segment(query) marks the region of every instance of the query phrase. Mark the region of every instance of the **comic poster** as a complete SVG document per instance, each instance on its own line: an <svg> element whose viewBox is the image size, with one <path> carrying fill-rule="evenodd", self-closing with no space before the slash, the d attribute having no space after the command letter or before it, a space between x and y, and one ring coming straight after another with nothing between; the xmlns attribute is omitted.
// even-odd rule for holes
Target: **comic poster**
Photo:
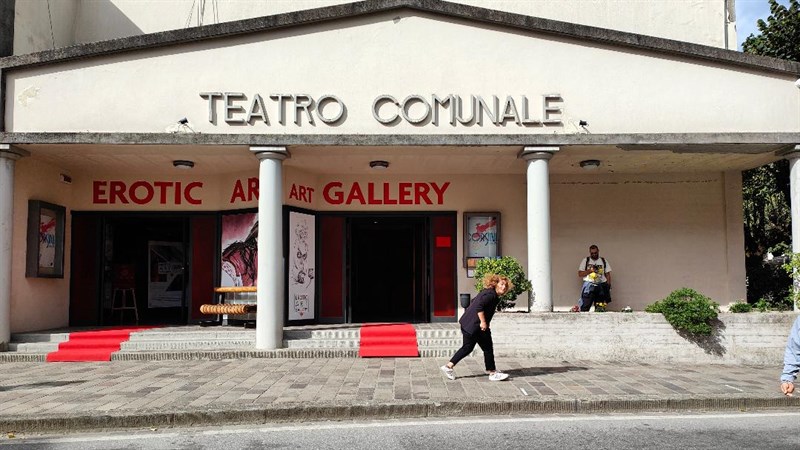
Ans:
<svg viewBox="0 0 800 450"><path fill-rule="evenodd" d="M247 213L227 214L222 216L221 257L221 286L256 286L257 270L257 250L258 220L256 211Z"/></svg>
<svg viewBox="0 0 800 450"><path fill-rule="evenodd" d="M288 292L289 296L288 315L288 320L305 320L314 319L315 313L315 219L313 215L296 212L289 212L289 231Z"/></svg>

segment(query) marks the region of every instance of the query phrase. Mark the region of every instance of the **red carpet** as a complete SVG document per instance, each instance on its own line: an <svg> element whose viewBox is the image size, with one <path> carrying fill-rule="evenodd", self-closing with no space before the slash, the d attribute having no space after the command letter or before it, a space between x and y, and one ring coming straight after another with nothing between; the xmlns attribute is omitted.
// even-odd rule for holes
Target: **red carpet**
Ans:
<svg viewBox="0 0 800 450"><path fill-rule="evenodd" d="M409 324L370 324L361 326L360 333L360 340L359 357L415 357L419 356L419 352L418 348L415 328Z"/></svg>
<svg viewBox="0 0 800 450"><path fill-rule="evenodd" d="M145 326L134 326L130 327L118 327L100 330L77 332L70 333L68 340L59 344L59 350L49 353L46 358L47 362L105 361L110 361L112 353L120 350L121 343L128 340L132 332L153 328Z"/></svg>

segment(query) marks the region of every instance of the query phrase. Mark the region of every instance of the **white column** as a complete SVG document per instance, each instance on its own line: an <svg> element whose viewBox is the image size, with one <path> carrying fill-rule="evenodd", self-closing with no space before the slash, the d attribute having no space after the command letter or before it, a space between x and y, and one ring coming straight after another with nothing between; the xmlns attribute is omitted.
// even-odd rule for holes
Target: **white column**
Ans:
<svg viewBox="0 0 800 450"><path fill-rule="evenodd" d="M800 145L796 145L794 150L787 154L786 157L789 161L790 167L790 193L791 215L792 249L792 253L800 253L800 163L797 162L800 160ZM796 291L800 290L800 280L798 280L798 274L794 275L793 289ZM798 311L798 307L796 303L793 310Z"/></svg>
<svg viewBox="0 0 800 450"><path fill-rule="evenodd" d="M558 147L525 147L520 154L521 158L527 161L527 199L528 277L531 281L533 288L533 297L530 310L540 312L550 312L553 308L551 247L550 238L550 207L549 174L548 162L559 149Z"/></svg>
<svg viewBox="0 0 800 450"><path fill-rule="evenodd" d="M8 144L0 144L0 351L7 351L10 340L11 316L10 318L12 249L13 235L13 202L15 161L21 157L30 155L27 151L13 147Z"/></svg>
<svg viewBox="0 0 800 450"><path fill-rule="evenodd" d="M283 346L284 300L284 285L285 281L283 251L282 207L283 193L282 161L288 157L289 153L285 147L249 147L260 161L259 167L258 234L257 245L258 249L257 288L256 349L277 349Z"/></svg>

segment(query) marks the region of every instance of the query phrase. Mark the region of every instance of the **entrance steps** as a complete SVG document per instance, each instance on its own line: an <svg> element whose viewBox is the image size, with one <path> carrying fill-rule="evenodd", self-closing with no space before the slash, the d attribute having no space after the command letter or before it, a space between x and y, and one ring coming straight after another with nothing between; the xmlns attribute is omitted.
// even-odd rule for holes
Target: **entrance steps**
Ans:
<svg viewBox="0 0 800 450"><path fill-rule="evenodd" d="M112 360L225 359L229 358L268 357L277 358L358 357L360 338L360 326L355 324L337 325L315 325L284 328L283 348L276 350L255 350L255 330L231 326L202 327L196 326L180 326L156 328L132 333L129 340L122 343L120 350L112 355ZM58 349L58 343L68 341L69 332L62 330L13 334L8 352L0 352L0 361L44 361L47 354ZM461 336L457 323L447 324L416 324L419 350L422 357L450 357L461 344Z"/></svg>
<svg viewBox="0 0 800 450"><path fill-rule="evenodd" d="M616 361L646 363L702 363L774 364L782 359L786 338L798 313L720 313L711 336L691 336L679 333L660 314L640 313L565 313L496 314L491 323L497 357L527 357L546 360L575 361ZM134 332L120 351L112 355L113 360L224 359L237 358L358 358L360 326L356 324L285 326L283 348L275 350L255 350L255 330L231 326L204 327L190 325L157 328ZM44 361L46 354L55 350L60 342L66 341L70 329L44 332L13 334L8 352L0 352L0 361ZM462 345L458 323L415 324L421 357L448 358ZM479 357L481 352L477 348L472 356Z"/></svg>

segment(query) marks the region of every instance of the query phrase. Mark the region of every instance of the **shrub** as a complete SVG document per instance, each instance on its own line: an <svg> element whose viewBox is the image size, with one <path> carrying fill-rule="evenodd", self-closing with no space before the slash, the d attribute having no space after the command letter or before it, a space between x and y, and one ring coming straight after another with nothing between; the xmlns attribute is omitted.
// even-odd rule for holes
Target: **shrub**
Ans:
<svg viewBox="0 0 800 450"><path fill-rule="evenodd" d="M770 306L771 302L770 299L766 298L761 298L755 303L754 308L761 312L766 312L770 310Z"/></svg>
<svg viewBox="0 0 800 450"><path fill-rule="evenodd" d="M506 309L514 306L516 298L521 294L530 291L532 288L531 282L526 278L525 273L520 263L512 257L508 256L504 256L499 258L484 258L478 261L475 270L475 287L479 291L483 289L483 279L486 274L491 273L508 277L514 286L511 290L502 296L498 305L498 310Z"/></svg>
<svg viewBox="0 0 800 450"><path fill-rule="evenodd" d="M672 292L665 298L646 307L646 312L663 314L666 320L676 329L695 334L710 335L713 330L710 322L718 317L718 304L707 297L689 288L682 288Z"/></svg>
<svg viewBox="0 0 800 450"><path fill-rule="evenodd" d="M729 311L732 313L747 313L753 311L753 306L747 303L743 302L737 302L730 305Z"/></svg>

